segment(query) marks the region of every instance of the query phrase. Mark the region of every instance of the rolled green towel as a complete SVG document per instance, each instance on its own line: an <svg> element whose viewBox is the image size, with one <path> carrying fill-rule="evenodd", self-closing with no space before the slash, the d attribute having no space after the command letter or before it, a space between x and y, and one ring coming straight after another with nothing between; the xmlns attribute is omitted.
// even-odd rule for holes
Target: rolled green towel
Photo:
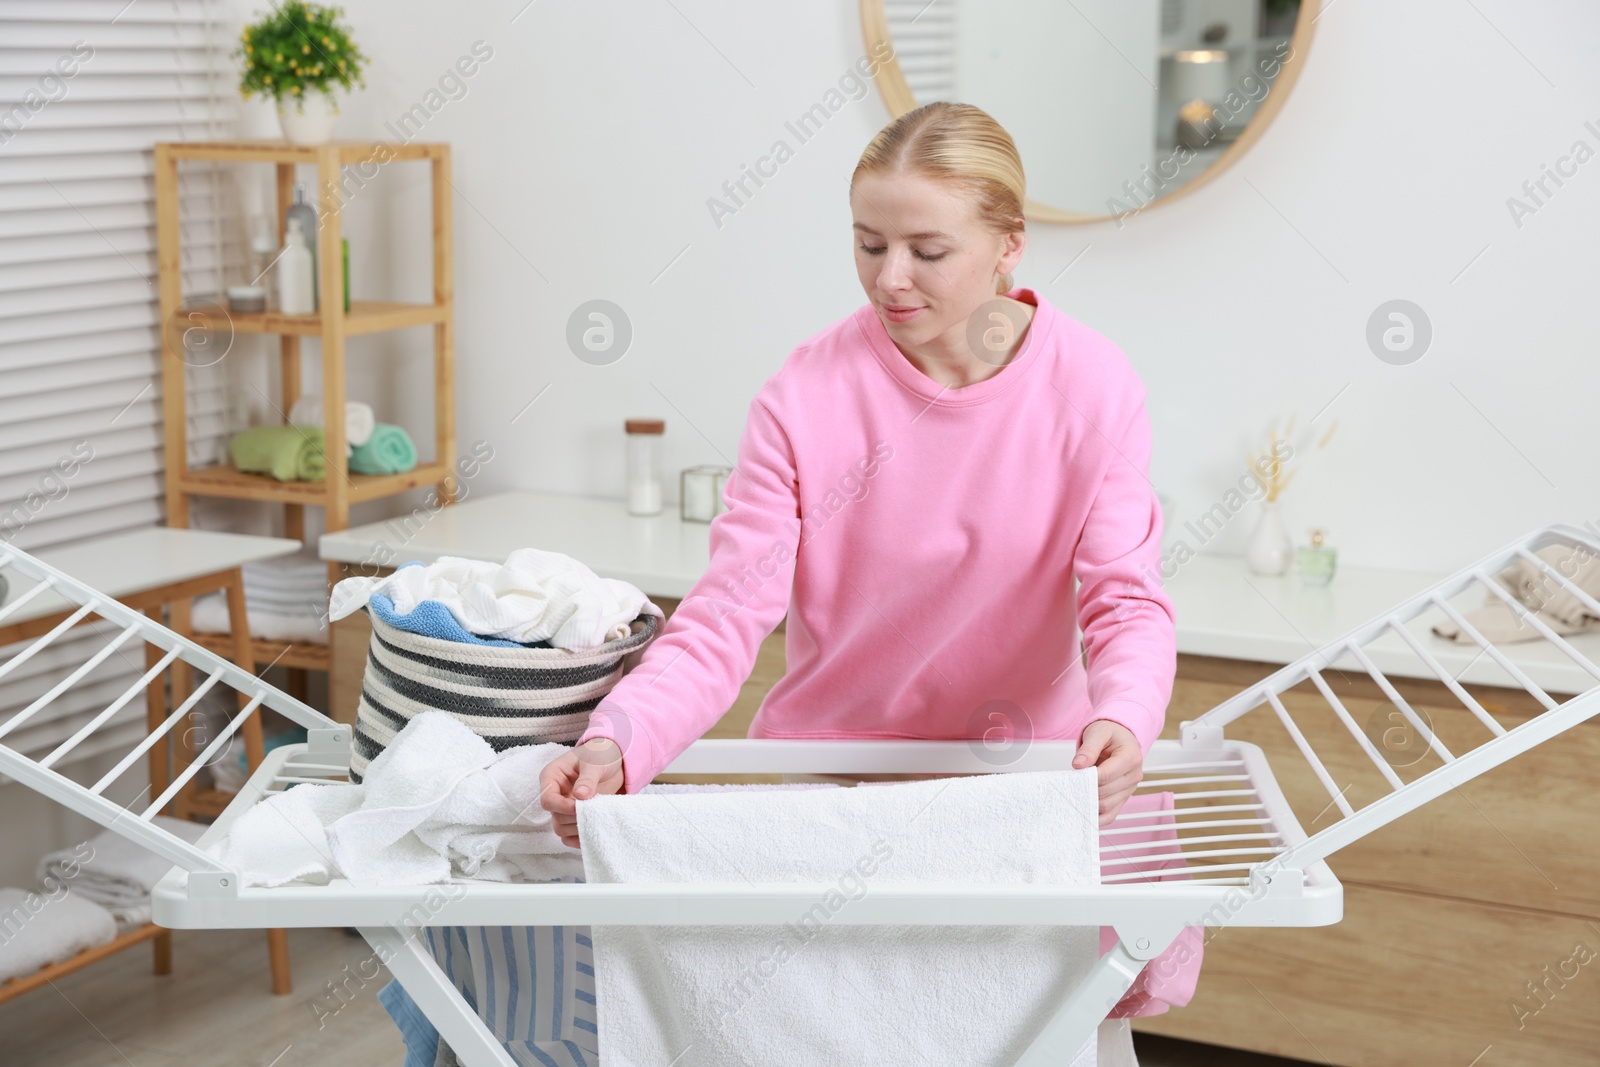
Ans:
<svg viewBox="0 0 1600 1067"><path fill-rule="evenodd" d="M417 452L415 444L403 428L396 424L375 423L372 434L366 442L352 451L349 458L349 469L355 473L374 475L403 473L417 466Z"/></svg>
<svg viewBox="0 0 1600 1067"><path fill-rule="evenodd" d="M280 481L303 480L322 480L325 475L325 459L323 451L323 430L283 425L255 427L237 433L230 439L229 448L235 466L241 471L269 474Z"/></svg>

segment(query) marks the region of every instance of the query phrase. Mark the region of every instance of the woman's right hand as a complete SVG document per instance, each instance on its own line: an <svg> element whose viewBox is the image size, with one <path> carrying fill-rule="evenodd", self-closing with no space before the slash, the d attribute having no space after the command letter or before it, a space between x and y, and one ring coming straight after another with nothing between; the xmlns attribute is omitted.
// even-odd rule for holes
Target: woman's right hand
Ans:
<svg viewBox="0 0 1600 1067"><path fill-rule="evenodd" d="M552 815L554 829L564 844L575 848L580 846L577 825L576 802L602 794L616 794L624 788L623 754L617 743L607 738L596 737L547 764L540 774L540 805Z"/></svg>

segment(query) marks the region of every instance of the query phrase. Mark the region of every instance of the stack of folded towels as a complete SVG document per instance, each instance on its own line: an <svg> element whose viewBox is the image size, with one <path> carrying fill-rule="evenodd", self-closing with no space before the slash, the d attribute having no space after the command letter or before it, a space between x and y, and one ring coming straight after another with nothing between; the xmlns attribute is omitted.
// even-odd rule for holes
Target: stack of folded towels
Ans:
<svg viewBox="0 0 1600 1067"><path fill-rule="evenodd" d="M295 555L246 564L242 568L247 614L252 637L265 640L328 644L327 610L328 606L327 565L310 550L303 549ZM196 598L191 619L196 632L223 633L232 631L225 594L219 592Z"/></svg>
<svg viewBox="0 0 1600 1067"><path fill-rule="evenodd" d="M151 890L172 866L170 862L108 830L72 847L47 854L39 861L36 874L40 889L0 888L0 981L27 975L112 940L151 921ZM205 826L157 815L153 823L193 843L205 831Z"/></svg>
<svg viewBox="0 0 1600 1067"><path fill-rule="evenodd" d="M321 480L325 475L323 404L319 395L301 396L291 408L287 425L253 427L231 437L228 448L233 462L240 471L269 474L279 480ZM376 421L371 405L359 402L346 403L345 424L349 471L360 474L394 474L409 471L417 465L417 452L414 442L400 426Z"/></svg>
<svg viewBox="0 0 1600 1067"><path fill-rule="evenodd" d="M583 563L565 554L530 548L513 551L503 564L446 556L424 566L419 560L406 563L392 574L381 578L360 576L343 579L333 589L328 617L334 622L363 608L392 627L438 639L504 647L549 647L573 650L589 649L630 635L632 623L643 611L664 620L664 613L634 585L617 579L602 579Z"/></svg>

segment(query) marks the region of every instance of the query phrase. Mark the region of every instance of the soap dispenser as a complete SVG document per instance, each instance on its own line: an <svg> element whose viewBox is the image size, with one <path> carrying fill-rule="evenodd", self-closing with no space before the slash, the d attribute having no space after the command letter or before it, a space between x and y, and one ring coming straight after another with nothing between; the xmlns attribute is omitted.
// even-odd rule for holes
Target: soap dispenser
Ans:
<svg viewBox="0 0 1600 1067"><path fill-rule="evenodd" d="M317 249L318 219L316 211L308 201L305 183L295 183L292 204L285 212L285 234L286 242L290 223L298 219L303 243L311 257L310 281L312 296L312 312L319 308L318 261Z"/></svg>

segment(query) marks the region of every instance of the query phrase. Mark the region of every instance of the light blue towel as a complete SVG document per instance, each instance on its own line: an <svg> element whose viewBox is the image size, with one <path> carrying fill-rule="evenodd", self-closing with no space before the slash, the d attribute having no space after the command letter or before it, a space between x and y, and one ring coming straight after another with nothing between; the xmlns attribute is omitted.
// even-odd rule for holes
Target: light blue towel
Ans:
<svg viewBox="0 0 1600 1067"><path fill-rule="evenodd" d="M503 639L482 637L465 629L447 606L441 602L430 600L420 601L410 613L398 613L391 597L380 593L370 596L367 606L369 612L394 628L441 640L499 647L528 648L552 648L549 641L522 643ZM401 565L399 569L424 565L421 561L413 560Z"/></svg>

